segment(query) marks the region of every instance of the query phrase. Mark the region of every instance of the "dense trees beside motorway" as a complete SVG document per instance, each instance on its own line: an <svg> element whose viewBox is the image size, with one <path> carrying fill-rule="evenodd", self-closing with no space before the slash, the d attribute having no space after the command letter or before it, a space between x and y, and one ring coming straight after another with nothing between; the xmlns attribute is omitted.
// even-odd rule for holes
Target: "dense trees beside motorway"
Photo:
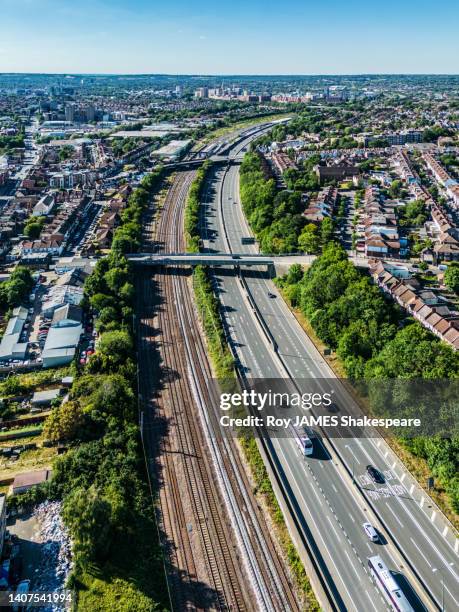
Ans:
<svg viewBox="0 0 459 612"><path fill-rule="evenodd" d="M387 301L368 276L357 270L348 259L345 250L333 241L324 248L323 254L317 258L304 274L299 266L292 266L288 274L278 281L293 305L299 307L310 322L320 339L337 352L342 361L349 376L354 379L369 377L390 378L402 377L437 378L459 378L459 355L417 323L402 326L401 311L392 303Z"/></svg>
<svg viewBox="0 0 459 612"><path fill-rule="evenodd" d="M304 274L299 266L292 266L288 274L278 281L286 296L308 319L319 338L337 352L349 377L356 381L411 379L459 379L459 355L416 322L402 321L398 308L386 300L379 290L371 282L369 277L358 271L348 259L345 250L331 241ZM444 437L420 438L402 441L413 454L425 458L433 475L437 477L447 492L454 510L459 513L459 437L449 439L447 430ZM437 420L448 422L449 415L443 415L439 406Z"/></svg>
<svg viewBox="0 0 459 612"><path fill-rule="evenodd" d="M302 214L305 206L301 196L305 192L312 194L319 189L318 180L313 168L321 158L315 155L306 160L301 169L289 169L282 175L289 190L277 191L274 179L270 178L264 167L262 158L256 151L245 155L240 171L240 181L241 201L246 216L263 252L268 253L288 253L301 251L315 254L332 238L334 229L333 221L329 218L324 219L319 227L306 221Z"/></svg>
<svg viewBox="0 0 459 612"><path fill-rule="evenodd" d="M141 218L152 191L159 186L163 171L159 169L143 179L140 186L133 192L122 215L122 223L115 233L112 250L107 258L99 260L92 275L87 278L85 285L85 306L97 313L97 327L101 333L94 353L83 371L77 375L71 390L69 400L54 408L44 427L45 436L54 442L65 441L71 448L55 461L52 480L10 501L11 506L30 503L46 498L63 500L63 519L69 530L74 547L74 569L70 579L70 586L76 588L80 609L152 610L168 605L161 554L137 424L136 371L132 325L134 292L132 274L125 254L139 248L141 237Z"/></svg>
<svg viewBox="0 0 459 612"><path fill-rule="evenodd" d="M30 272L27 268L21 267L17 267L12 273L8 280L0 284L0 312L20 305L25 299L32 289L34 283Z"/></svg>
<svg viewBox="0 0 459 612"><path fill-rule="evenodd" d="M301 192L277 191L274 179L267 177L264 170L262 160L258 153L252 152L245 156L240 168L240 186L242 206L252 229L255 234L263 252L270 253L296 252L299 248L299 238L305 223L301 213L304 207L301 200ZM291 176L292 181L296 180Z"/></svg>

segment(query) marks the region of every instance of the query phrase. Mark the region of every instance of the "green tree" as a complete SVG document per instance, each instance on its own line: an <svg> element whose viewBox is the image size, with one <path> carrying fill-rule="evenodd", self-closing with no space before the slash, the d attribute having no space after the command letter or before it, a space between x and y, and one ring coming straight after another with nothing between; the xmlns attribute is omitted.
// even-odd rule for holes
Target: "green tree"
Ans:
<svg viewBox="0 0 459 612"><path fill-rule="evenodd" d="M24 228L24 234L31 239L35 239L39 238L40 235L43 227L43 224L37 221L38 222L32 222L27 224Z"/></svg>
<svg viewBox="0 0 459 612"><path fill-rule="evenodd" d="M100 337L97 347L97 351L91 358L88 365L88 369L92 372L97 373L119 373L124 366L132 367L133 342L128 332L124 330L115 330L103 333Z"/></svg>
<svg viewBox="0 0 459 612"><path fill-rule="evenodd" d="M321 241L322 245L325 245L332 240L333 236L334 229L334 225L332 219L326 216L321 223Z"/></svg>
<svg viewBox="0 0 459 612"><path fill-rule="evenodd" d="M444 278L444 282L447 287L457 294L459 294L459 262L453 262L448 265L446 272L445 270Z"/></svg>
<svg viewBox="0 0 459 612"><path fill-rule="evenodd" d="M319 236L318 227L312 223L305 226L302 231L298 239L298 246L300 250L309 253L318 253L320 246L320 240Z"/></svg>
<svg viewBox="0 0 459 612"><path fill-rule="evenodd" d="M111 506L93 484L89 489L81 487L73 489L71 493L65 499L62 513L63 519L71 534L76 565L84 565L91 562L101 563L107 558L112 542Z"/></svg>
<svg viewBox="0 0 459 612"><path fill-rule="evenodd" d="M85 422L84 415L78 402L74 401L68 401L54 409L46 419L43 431L45 438L55 442L63 440L72 440L78 437Z"/></svg>

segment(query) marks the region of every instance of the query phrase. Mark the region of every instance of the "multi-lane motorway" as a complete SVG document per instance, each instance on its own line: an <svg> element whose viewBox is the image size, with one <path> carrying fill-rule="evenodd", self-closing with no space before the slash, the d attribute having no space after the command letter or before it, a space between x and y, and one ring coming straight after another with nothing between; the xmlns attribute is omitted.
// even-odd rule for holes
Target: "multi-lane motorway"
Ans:
<svg viewBox="0 0 459 612"><path fill-rule="evenodd" d="M290 489L293 500L334 597L339 608L350 610L386 610L387 606L368 573L367 557L380 553L390 570L398 574L398 579L414 608L455 610L459 608L458 569L458 546L452 529L406 471L383 440L377 437L364 439L342 438L324 441L323 447L313 457L301 458L292 439L271 439L271 452ZM300 386L303 379L331 379L334 374L304 332L278 293L273 283L261 274L246 274L244 286L233 272L215 272L215 280L232 345L245 376L252 378L294 378ZM257 251L255 246L241 244L241 238L250 234L240 204L237 163L216 170L208 184L202 207L202 227L205 251L251 253ZM366 537L361 524L367 521L372 522L384 536L385 544L375 544ZM377 485L368 479L365 470L367 463L376 466L385 476L385 484ZM236 157L248 144L250 137L237 143L229 154L229 159ZM260 316L279 347L276 353L259 321ZM338 404L352 402L343 388L336 400ZM247 291L256 304L257 318L247 298Z"/></svg>

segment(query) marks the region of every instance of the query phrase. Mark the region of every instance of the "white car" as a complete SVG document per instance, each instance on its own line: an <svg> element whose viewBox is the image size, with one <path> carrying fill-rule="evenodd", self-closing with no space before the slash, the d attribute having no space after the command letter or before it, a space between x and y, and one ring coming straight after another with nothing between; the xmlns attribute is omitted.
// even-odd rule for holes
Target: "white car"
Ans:
<svg viewBox="0 0 459 612"><path fill-rule="evenodd" d="M375 528L368 522L367 522L363 524L363 528L367 536L370 540L374 542L378 542L379 540L379 536Z"/></svg>

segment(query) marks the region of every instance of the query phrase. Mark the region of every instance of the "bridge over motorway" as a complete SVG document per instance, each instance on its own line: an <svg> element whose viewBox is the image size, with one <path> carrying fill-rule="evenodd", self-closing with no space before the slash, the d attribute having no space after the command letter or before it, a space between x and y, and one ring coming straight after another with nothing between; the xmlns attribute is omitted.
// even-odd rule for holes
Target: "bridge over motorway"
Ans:
<svg viewBox="0 0 459 612"><path fill-rule="evenodd" d="M198 167L208 160L215 164L227 164L233 162L238 162L242 161L243 157L242 155L238 155L234 157L230 158L225 155L213 155L206 157L196 157L192 159L187 159L180 161L165 163L164 166L165 169L190 169Z"/></svg>
<svg viewBox="0 0 459 612"><path fill-rule="evenodd" d="M242 267L265 266L271 271L275 269L279 271L289 267L294 264L299 264L304 266L309 265L316 259L317 255L304 255L292 254L271 256L256 254L201 253L178 253L174 254L156 253L136 253L125 256L136 265L149 266L191 266L202 265L216 267ZM358 267L368 268L368 259L361 257L350 257L351 261Z"/></svg>
<svg viewBox="0 0 459 612"><path fill-rule="evenodd" d="M240 267L267 266L268 269L274 265L274 258L256 254L242 254L244 255L219 253L212 254L206 253L191 253L171 254L139 253L137 254L130 254L126 256L134 265L153 266L177 266L181 265L190 266L202 265L216 267L226 266L229 267Z"/></svg>

